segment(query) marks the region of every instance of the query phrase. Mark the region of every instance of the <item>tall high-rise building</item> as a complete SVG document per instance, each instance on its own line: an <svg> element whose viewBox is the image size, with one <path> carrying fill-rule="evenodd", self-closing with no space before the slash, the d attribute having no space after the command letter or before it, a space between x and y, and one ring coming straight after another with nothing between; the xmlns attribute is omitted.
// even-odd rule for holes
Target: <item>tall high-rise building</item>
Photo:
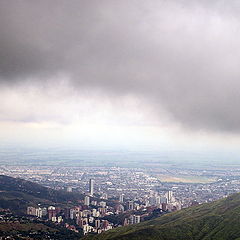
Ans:
<svg viewBox="0 0 240 240"><path fill-rule="evenodd" d="M94 192L94 181L95 180L91 179L89 181L89 192L90 196L93 196Z"/></svg>
<svg viewBox="0 0 240 240"><path fill-rule="evenodd" d="M119 199L119 200L122 204L124 201L124 195L122 194L120 194Z"/></svg>
<svg viewBox="0 0 240 240"><path fill-rule="evenodd" d="M142 218L138 215L134 215L134 224L140 223L141 219Z"/></svg>
<svg viewBox="0 0 240 240"><path fill-rule="evenodd" d="M42 208L38 207L40 208L36 208L36 216L40 218L42 218Z"/></svg>
<svg viewBox="0 0 240 240"><path fill-rule="evenodd" d="M130 215L129 219L129 223L130 225L134 224L134 215Z"/></svg>
<svg viewBox="0 0 240 240"><path fill-rule="evenodd" d="M30 215L34 215L35 217L36 213L36 208L34 207L27 207L27 214Z"/></svg>
<svg viewBox="0 0 240 240"><path fill-rule="evenodd" d="M90 202L90 197L89 196L85 196L84 201L84 205L89 206Z"/></svg>
<svg viewBox="0 0 240 240"><path fill-rule="evenodd" d="M133 201L129 201L128 200L127 205L128 210L134 210L134 202Z"/></svg>
<svg viewBox="0 0 240 240"><path fill-rule="evenodd" d="M75 219L76 217L76 210L74 209L70 209L70 219Z"/></svg>
<svg viewBox="0 0 240 240"><path fill-rule="evenodd" d="M167 202L170 203L172 202L173 192L172 191L168 191L166 195L168 196L166 196L167 198Z"/></svg>
<svg viewBox="0 0 240 240"><path fill-rule="evenodd" d="M56 218L56 208L53 206L49 206L48 209L48 219L52 221Z"/></svg>
<svg viewBox="0 0 240 240"><path fill-rule="evenodd" d="M142 218L138 215L130 215L129 220L129 224L132 225L130 224L135 224L140 223L141 219Z"/></svg>
<svg viewBox="0 0 240 240"><path fill-rule="evenodd" d="M160 196L157 196L156 199L156 204L159 205L161 203L160 198Z"/></svg>
<svg viewBox="0 0 240 240"><path fill-rule="evenodd" d="M101 227L101 223L99 219L95 220L95 226L96 228L100 228Z"/></svg>

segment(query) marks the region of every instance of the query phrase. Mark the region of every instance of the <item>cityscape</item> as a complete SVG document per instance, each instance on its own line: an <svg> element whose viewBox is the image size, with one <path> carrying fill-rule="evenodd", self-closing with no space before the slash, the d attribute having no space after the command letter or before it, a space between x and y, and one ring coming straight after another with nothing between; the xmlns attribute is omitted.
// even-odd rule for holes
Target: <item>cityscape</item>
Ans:
<svg viewBox="0 0 240 240"><path fill-rule="evenodd" d="M236 240L240 240L240 111L237 104L240 100L240 1L212 0L193 1L185 0L120 0L60 0L56 1L0 0L0 240Z"/></svg>
<svg viewBox="0 0 240 240"><path fill-rule="evenodd" d="M50 221L57 225L59 224L72 231L77 232L81 232L85 235L90 233L97 234L121 226L125 226L142 222L162 215L169 212L179 211L178 210L224 198L232 194L240 191L240 169L226 170L208 170L181 169L173 171L169 170L179 176L179 171L189 175L208 175L210 179L215 179L214 181L201 183L193 182L176 182L162 181L158 178L159 173L156 169L136 168L108 167L86 167L28 166L16 165L18 166L4 165L0 169L0 175L7 175L12 177L16 177L38 183L46 187L71 193L81 193L83 197L78 200L78 205L69 204L63 208L58 205L48 205L28 206L26 210L26 215L31 216L44 221ZM172 178L177 177L173 175Z"/></svg>

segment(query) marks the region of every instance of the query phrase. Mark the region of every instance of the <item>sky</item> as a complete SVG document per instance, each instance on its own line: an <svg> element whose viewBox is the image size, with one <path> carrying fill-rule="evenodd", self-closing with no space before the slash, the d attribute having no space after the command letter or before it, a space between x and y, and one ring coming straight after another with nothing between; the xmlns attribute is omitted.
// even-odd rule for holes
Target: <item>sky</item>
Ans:
<svg viewBox="0 0 240 240"><path fill-rule="evenodd" d="M209 0L123 0L119 1L109 0L60 0L56 1L46 0L0 0L0 143L45 146L61 146L123 148L186 150L217 150L236 151L240 142L240 111L238 105L240 101L240 28L239 1Z"/></svg>

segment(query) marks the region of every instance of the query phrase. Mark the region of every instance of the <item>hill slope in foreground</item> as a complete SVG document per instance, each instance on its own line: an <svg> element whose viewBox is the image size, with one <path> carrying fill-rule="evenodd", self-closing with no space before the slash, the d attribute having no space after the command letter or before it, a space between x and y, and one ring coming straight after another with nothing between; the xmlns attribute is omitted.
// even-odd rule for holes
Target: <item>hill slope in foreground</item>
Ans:
<svg viewBox="0 0 240 240"><path fill-rule="evenodd" d="M227 198L214 202L189 208L176 212L168 214L150 221L145 222L135 225L131 225L126 227L118 228L105 232L99 235L85 237L86 239L97 240L153 240L222 240L240 240L240 194L235 194Z"/></svg>

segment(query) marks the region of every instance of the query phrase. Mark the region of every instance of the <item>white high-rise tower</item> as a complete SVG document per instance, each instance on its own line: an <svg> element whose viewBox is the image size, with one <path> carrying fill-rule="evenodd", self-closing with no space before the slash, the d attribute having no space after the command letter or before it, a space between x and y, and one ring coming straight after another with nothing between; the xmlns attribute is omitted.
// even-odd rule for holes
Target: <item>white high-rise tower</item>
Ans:
<svg viewBox="0 0 240 240"><path fill-rule="evenodd" d="M89 184L89 192L90 196L93 196L94 192L94 180L92 179L90 179Z"/></svg>
<svg viewBox="0 0 240 240"><path fill-rule="evenodd" d="M173 192L172 191L168 191L166 195L168 203L171 203L173 198Z"/></svg>

